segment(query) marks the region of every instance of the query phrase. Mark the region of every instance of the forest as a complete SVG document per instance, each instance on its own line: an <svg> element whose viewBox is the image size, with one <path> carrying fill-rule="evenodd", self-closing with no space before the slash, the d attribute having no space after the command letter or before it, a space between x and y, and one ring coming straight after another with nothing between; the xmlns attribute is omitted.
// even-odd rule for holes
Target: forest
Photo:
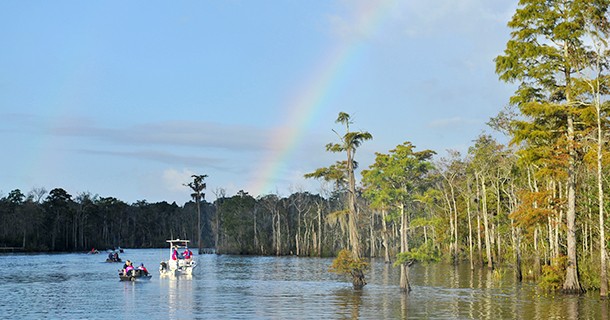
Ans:
<svg viewBox="0 0 610 320"><path fill-rule="evenodd" d="M356 151L361 144L373 139L374 133L351 131L349 114L340 113L337 121L345 130L339 141L325 145L327 151L337 153L340 160L324 168L315 168L305 177L320 180L320 189L315 192L300 191L284 197L272 193L254 198L243 190L230 197L223 189L212 190L216 200L207 203L201 192L205 185L193 189L193 201L182 205L141 201L129 204L113 197L102 197L87 192L72 196L60 188L49 190L35 188L25 194L17 189L0 198L0 247L19 247L29 251L85 251L92 248L125 247L163 247L168 238L201 239L201 246L214 248L222 254L319 256L336 256L344 249L350 249L354 259L377 257L400 266L405 275L401 288L408 292L408 265L418 262L469 263L471 268L511 268L519 280L536 282L542 287L567 293L599 290L602 297L608 295L607 262L610 181L609 124L610 64L608 9L610 1L546 1L522 0L508 25L512 32L505 49L494 61L499 78L517 88L506 106L487 124L498 134L508 138L509 143L501 143L491 134L480 134L466 152L450 151L441 157L436 150L417 150L416 143L407 139L393 149L376 153L374 164L359 169Z"/></svg>

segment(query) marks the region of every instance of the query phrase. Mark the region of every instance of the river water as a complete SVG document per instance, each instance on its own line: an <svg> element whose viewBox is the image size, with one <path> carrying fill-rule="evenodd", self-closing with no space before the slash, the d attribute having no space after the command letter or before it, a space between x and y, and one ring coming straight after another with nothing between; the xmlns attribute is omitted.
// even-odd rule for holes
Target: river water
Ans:
<svg viewBox="0 0 610 320"><path fill-rule="evenodd" d="M545 295L529 284L515 285L512 275L509 271L491 273L486 270L471 272L467 266L454 267L441 264L412 266L410 274L413 290L408 297L400 293L398 286L399 270L375 260L367 277L368 285L359 291L353 290L348 280L327 271L332 259L285 257L261 257L218 255L194 255L199 264L193 277L159 278L158 263L168 258L168 249L126 249L121 258L130 260L136 264L144 263L154 276L151 280L143 282L120 282L117 271L123 263L105 263L106 254L0 254L0 313L3 319L255 319L600 319L607 320L610 308L607 300L601 300L593 293L580 296Z"/></svg>

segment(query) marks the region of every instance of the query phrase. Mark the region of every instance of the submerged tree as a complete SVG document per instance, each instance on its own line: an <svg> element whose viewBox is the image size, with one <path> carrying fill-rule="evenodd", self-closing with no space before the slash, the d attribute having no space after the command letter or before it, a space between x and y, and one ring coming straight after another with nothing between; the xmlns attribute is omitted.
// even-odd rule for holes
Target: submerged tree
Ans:
<svg viewBox="0 0 610 320"><path fill-rule="evenodd" d="M193 181L188 183L186 186L190 187L193 192L191 196L195 201L197 206L198 220L198 253L201 254L203 253L201 238L202 229L201 228L201 214L200 201L205 198L205 193L202 192L206 189L206 183L202 181L207 177L207 175L192 175Z"/></svg>
<svg viewBox="0 0 610 320"><path fill-rule="evenodd" d="M347 206L348 230L351 249L352 259L358 263L347 264L356 267L350 272L352 276L354 288L362 288L366 283L363 268L358 268L360 265L361 254L358 225L358 211L356 208L356 197L355 176L354 171L357 165L354 159L356 150L364 141L372 139L372 135L368 132L356 131L350 131L350 124L352 124L349 113L340 112L335 122L343 124L346 129L345 133L341 135L337 133L340 139L340 143L330 143L326 145L326 150L332 152L346 152L346 157L345 166L338 165L333 167L317 169L314 173L306 174L305 177L310 178L323 178L327 180L334 180L338 182L344 179L347 179ZM343 174L337 169L344 169ZM340 255L337 259L344 257L346 255Z"/></svg>

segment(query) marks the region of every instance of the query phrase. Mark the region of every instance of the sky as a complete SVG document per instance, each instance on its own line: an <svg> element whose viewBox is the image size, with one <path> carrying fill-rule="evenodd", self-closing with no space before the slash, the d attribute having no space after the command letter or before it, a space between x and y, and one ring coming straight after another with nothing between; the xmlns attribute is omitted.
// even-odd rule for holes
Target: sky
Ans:
<svg viewBox="0 0 610 320"><path fill-rule="evenodd" d="M286 196L297 191L322 192L325 187L320 181L302 178L304 174L345 159L345 155L325 151L326 143L337 143L345 128L334 122L341 111L351 115L351 130L371 132L373 140L364 142L355 154L361 169L373 164L376 152L384 153L409 140L418 150L433 149L441 158L449 149L465 153L479 135L494 133L485 123L506 106L515 86L498 80L493 59L502 54L511 33L506 24L517 9L517 1L479 0L321 0L74 1L0 1L0 151L0 198L16 188L26 194L35 188L63 188L74 197L87 193L104 197L114 197L128 203L144 200L150 203L165 201L181 205L190 200L189 184L192 175L207 175L206 201L213 201L220 195L231 196L242 190L255 197L271 193Z"/></svg>

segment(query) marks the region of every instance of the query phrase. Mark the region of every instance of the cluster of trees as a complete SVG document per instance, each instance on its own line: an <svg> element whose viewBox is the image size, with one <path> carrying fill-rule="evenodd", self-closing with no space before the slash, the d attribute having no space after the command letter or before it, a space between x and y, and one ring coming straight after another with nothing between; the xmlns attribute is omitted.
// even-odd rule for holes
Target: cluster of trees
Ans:
<svg viewBox="0 0 610 320"><path fill-rule="evenodd" d="M16 188L0 200L0 247L19 247L29 251L84 251L92 248L131 247L165 247L165 240L169 238L187 237L197 234L197 209L195 203L190 202L181 207L174 203L170 204L166 202L152 203L141 201L129 204L112 197L101 197L85 192L74 197L60 187L48 191L43 188L35 188L26 195ZM209 230L204 230L203 235L210 235ZM208 236L205 240L211 243Z"/></svg>
<svg viewBox="0 0 610 320"><path fill-rule="evenodd" d="M446 156L438 158L433 150L419 150L408 140L385 153L377 153L374 163L362 171L362 180L357 184L354 172L357 167L355 152L360 143L373 138L368 132L350 132L350 116L340 112L337 122L346 126L346 134L339 135L340 143L327 144L327 151L345 153L346 159L306 175L325 181L317 195L302 190L286 197L270 194L255 198L243 191L228 197L221 188L214 192L216 199L210 203L202 199L202 183L191 185L194 201L180 207L175 204L138 202L130 205L113 198L102 198L85 193L74 198L61 189L46 190L35 189L26 196L16 189L0 200L0 246L18 245L39 250L84 250L94 246L154 247L163 245L167 237L200 238L204 247L215 247L219 253L270 255L333 256L347 247L356 263L362 257L380 257L401 266L401 288L408 292L408 266L415 261L444 259L455 263L469 261L471 268L510 265L517 277L535 279L547 287L572 292L599 288L601 296L607 296L608 204L608 154L610 55L607 39L610 28L607 17L610 0L545 1L522 0L509 25L513 31L504 53L496 58L496 69L501 79L518 85L508 107L490 121L490 126L507 135L512 142L507 146L489 135L480 135L465 155L452 150ZM360 286L365 284L363 274L357 275Z"/></svg>

